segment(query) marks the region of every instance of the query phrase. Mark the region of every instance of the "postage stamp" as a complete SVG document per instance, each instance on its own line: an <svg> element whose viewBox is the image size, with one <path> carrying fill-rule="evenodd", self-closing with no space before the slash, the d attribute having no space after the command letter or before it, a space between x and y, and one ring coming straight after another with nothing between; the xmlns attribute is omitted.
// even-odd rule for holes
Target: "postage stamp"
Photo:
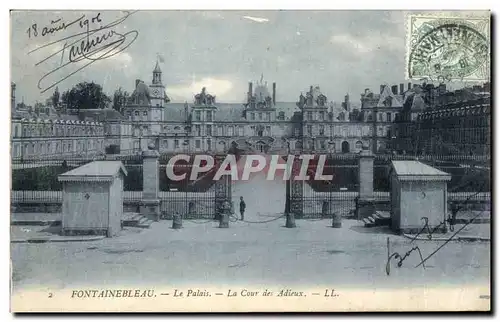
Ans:
<svg viewBox="0 0 500 322"><path fill-rule="evenodd" d="M415 80L429 79L431 81L437 81L444 82L453 80L466 81L486 81L490 79L490 17L447 17L440 14L413 15L409 13L406 18L407 25L406 46L406 79Z"/></svg>

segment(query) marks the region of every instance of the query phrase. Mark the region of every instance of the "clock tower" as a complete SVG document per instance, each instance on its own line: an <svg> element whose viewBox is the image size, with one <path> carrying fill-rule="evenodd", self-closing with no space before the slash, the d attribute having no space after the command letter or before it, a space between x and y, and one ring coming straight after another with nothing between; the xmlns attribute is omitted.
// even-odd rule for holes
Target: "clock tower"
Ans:
<svg viewBox="0 0 500 322"><path fill-rule="evenodd" d="M164 107L165 101L165 87L162 83L161 76L162 76L162 72L159 65L158 60L153 71L153 76L152 83L150 86L151 101L151 105L153 108L156 107Z"/></svg>

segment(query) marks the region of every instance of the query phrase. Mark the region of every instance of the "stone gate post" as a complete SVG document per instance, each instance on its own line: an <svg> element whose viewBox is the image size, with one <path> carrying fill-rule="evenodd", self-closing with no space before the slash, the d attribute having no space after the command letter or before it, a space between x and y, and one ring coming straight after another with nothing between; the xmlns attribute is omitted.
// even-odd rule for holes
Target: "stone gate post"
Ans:
<svg viewBox="0 0 500 322"><path fill-rule="evenodd" d="M293 213L295 218L300 219L303 217L303 198L304 180L294 178L299 175L301 166L301 161L298 154L296 154L293 161L290 178L290 200L289 209L290 213Z"/></svg>
<svg viewBox="0 0 500 322"><path fill-rule="evenodd" d="M374 174L374 156L367 146L363 146L363 148L359 155L359 194L357 202L357 218L360 219L370 216L374 213L375 209L374 204L373 182Z"/></svg>
<svg viewBox="0 0 500 322"><path fill-rule="evenodd" d="M158 195L159 189L159 164L158 160L159 156L159 152L151 148L142 152L143 162L143 194L140 206L140 213L152 220L158 221L161 213L160 208L160 200Z"/></svg>

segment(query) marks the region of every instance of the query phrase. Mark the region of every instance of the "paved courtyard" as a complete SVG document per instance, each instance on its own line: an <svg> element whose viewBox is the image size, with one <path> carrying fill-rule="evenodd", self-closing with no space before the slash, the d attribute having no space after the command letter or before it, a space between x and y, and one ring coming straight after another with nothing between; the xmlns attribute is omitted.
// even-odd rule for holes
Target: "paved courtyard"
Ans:
<svg viewBox="0 0 500 322"><path fill-rule="evenodd" d="M150 229L126 228L119 237L86 242L78 242L31 244L27 243L11 244L14 291L27 287L42 287L59 288L93 286L98 285L105 287L141 284L155 285L161 287L201 284L231 285L260 285L267 284L287 286L306 285L310 287L330 285L337 287L403 287L413 285L423 286L437 283L459 285L473 283L489 285L490 257L490 244L486 242L450 242L426 262L426 269L413 267L420 262L417 252L411 253L399 269L395 260L391 263L391 276L386 276L387 248L387 237L389 237L391 252L398 252L402 255L413 247L418 245L424 257L430 254L444 242L434 241L417 241L410 245L409 239L391 234L384 228L365 228L356 220L345 220L341 229L330 228L330 220L298 220L296 229L284 228L284 218L264 224L233 222L228 229L220 229L216 222L196 221L185 221L183 230L170 229L171 221L155 222Z"/></svg>

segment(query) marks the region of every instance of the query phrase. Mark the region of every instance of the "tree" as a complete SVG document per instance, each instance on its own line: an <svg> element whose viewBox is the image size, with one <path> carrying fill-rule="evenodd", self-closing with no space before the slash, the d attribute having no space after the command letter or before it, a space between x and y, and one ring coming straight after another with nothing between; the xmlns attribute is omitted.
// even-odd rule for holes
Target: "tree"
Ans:
<svg viewBox="0 0 500 322"><path fill-rule="evenodd" d="M113 109L114 109L121 113L123 108L127 101L129 96L128 92L122 90L121 86L118 90L116 90L113 96Z"/></svg>
<svg viewBox="0 0 500 322"><path fill-rule="evenodd" d="M60 94L58 90L58 88L57 86L54 92L51 97L51 101L54 108L57 108L59 105L60 98Z"/></svg>
<svg viewBox="0 0 500 322"><path fill-rule="evenodd" d="M66 105L68 109L102 109L106 107L112 100L104 93L102 88L100 85L93 82L89 83L87 82L83 82L78 84L70 90L64 92L62 96L62 100Z"/></svg>

